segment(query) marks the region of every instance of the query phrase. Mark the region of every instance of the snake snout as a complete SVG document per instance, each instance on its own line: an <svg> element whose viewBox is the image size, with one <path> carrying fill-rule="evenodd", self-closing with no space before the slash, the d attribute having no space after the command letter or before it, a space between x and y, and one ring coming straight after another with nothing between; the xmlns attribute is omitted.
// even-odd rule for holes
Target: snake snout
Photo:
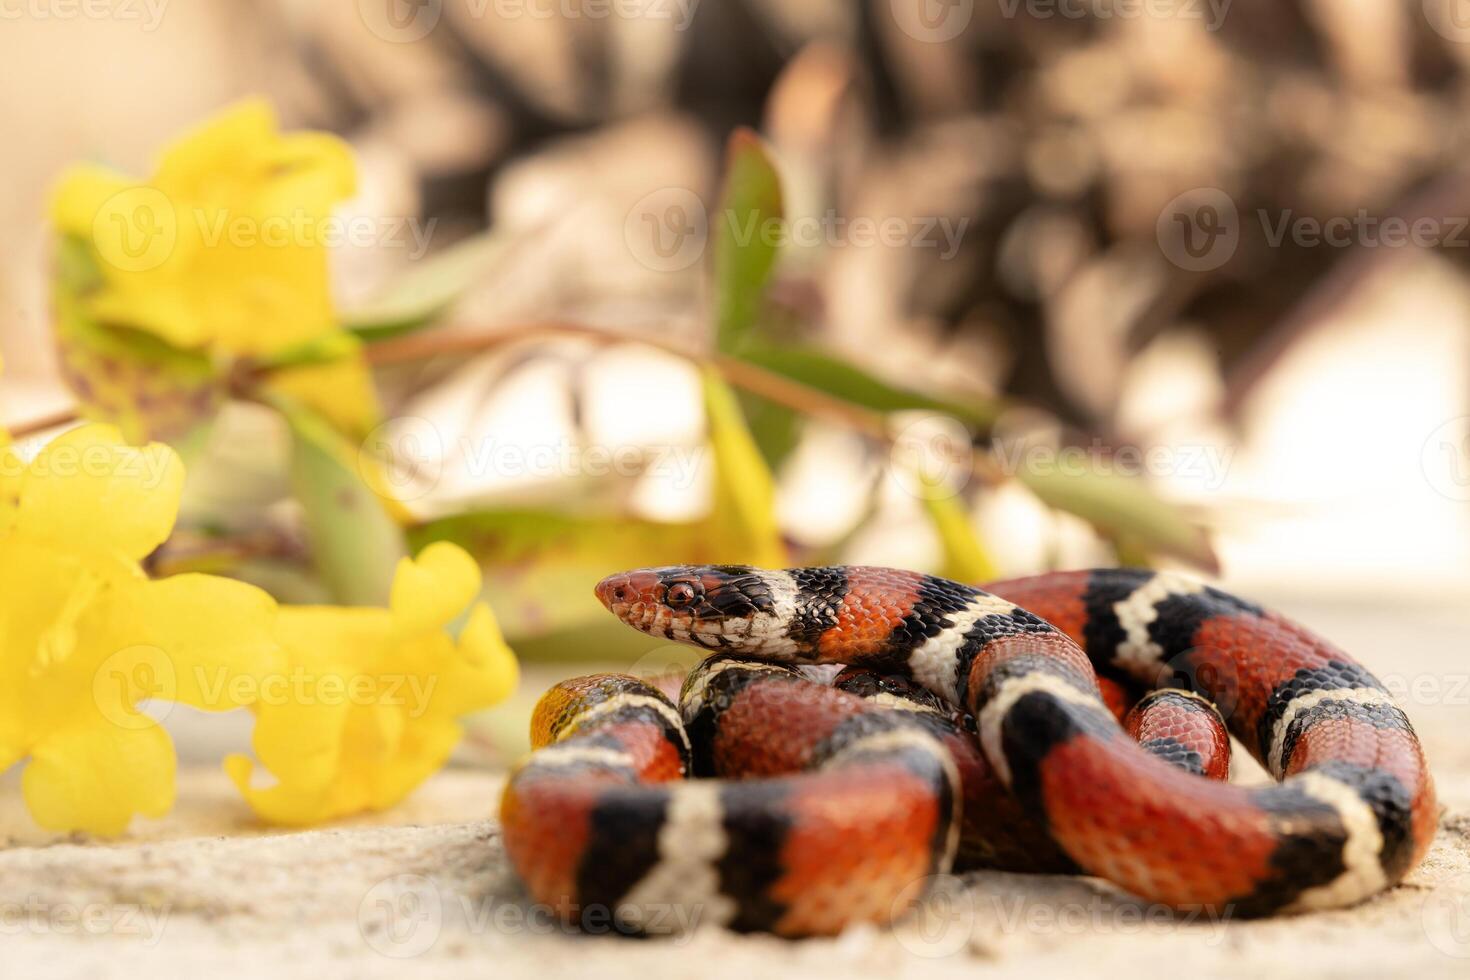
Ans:
<svg viewBox="0 0 1470 980"><path fill-rule="evenodd" d="M660 584L660 577L653 572L642 570L616 574L606 577L595 586L594 591L600 602L621 620L636 626L634 614L658 605L657 591Z"/></svg>

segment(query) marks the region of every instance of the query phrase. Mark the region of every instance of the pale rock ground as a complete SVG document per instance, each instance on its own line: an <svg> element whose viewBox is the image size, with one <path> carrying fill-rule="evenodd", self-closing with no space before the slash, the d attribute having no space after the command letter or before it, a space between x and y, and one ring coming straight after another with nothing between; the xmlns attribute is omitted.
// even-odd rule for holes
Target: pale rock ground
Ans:
<svg viewBox="0 0 1470 980"><path fill-rule="evenodd" d="M1297 617L1343 640L1383 677L1402 677L1412 688L1404 700L1428 747L1447 810L1430 856L1401 888L1353 910L1257 922L1192 921L1141 906L1095 880L976 874L941 889L928 912L892 930L860 927L834 939L795 942L703 929L686 938L641 941L567 934L527 909L506 863L493 814L502 776L468 767L446 770L395 812L309 833L273 833L258 827L216 766L190 766L182 772L180 805L167 820L138 822L129 838L113 844L51 839L28 824L10 775L0 797L0 977L162 977L242 974L281 977L547 976L618 978L800 976L816 973L856 977L1033 976L1075 972L1131 978L1159 973L1182 976L1470 976L1470 750L1462 736L1470 698L1470 667L1463 650L1470 612L1400 609L1391 617L1371 608L1318 605L1290 609Z"/></svg>

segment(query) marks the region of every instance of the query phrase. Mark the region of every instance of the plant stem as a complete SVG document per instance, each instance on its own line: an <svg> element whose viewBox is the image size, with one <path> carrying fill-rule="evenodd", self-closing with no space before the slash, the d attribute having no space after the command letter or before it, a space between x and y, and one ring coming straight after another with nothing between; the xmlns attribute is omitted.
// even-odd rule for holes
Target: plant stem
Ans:
<svg viewBox="0 0 1470 980"><path fill-rule="evenodd" d="M382 366L404 364L444 356L478 354L514 343L549 336L576 336L603 344L635 343L648 345L690 360L708 362L733 385L801 413L836 423L883 444L893 441L882 414L838 399L820 390L728 355L703 351L691 345L660 339L650 334L610 330L570 322L548 321L515 325L487 333L422 335L369 343L363 353L369 365ZM75 408L67 408L17 426L11 433L21 439L78 419Z"/></svg>
<svg viewBox="0 0 1470 980"><path fill-rule="evenodd" d="M72 406L19 424L8 429L14 439L23 439L38 435L47 430L76 421L79 417L77 410Z"/></svg>
<svg viewBox="0 0 1470 980"><path fill-rule="evenodd" d="M879 442L888 443L892 438L881 414L831 396L819 390L731 356L703 351L689 345L661 339L649 334L610 330L569 322L537 322L502 328L492 333L434 336L422 335L369 344L364 354L369 363L379 366L412 362L439 356L476 354L521 341L554 335L580 337L604 344L635 343L648 345L690 360L708 362L735 386L799 412L840 424Z"/></svg>

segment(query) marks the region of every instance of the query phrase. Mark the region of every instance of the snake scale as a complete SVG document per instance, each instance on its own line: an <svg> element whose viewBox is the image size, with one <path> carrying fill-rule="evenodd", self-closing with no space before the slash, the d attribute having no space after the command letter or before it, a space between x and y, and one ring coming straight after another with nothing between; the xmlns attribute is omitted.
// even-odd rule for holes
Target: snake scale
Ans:
<svg viewBox="0 0 1470 980"><path fill-rule="evenodd" d="M887 921L916 897L930 877L956 867L1091 873L1153 903L1223 908L1240 917L1345 906L1398 882L1424 855L1438 819L1433 784L1412 725L1378 680L1338 648L1278 614L1173 573L1123 569L1053 573L976 588L910 571L852 566L769 571L741 566L676 566L611 575L596 587L598 598L623 622L650 635L706 649L711 655L688 675L678 706L637 677L609 673L562 682L541 698L532 721L534 753L512 774L500 810L508 854L531 894L573 922L595 909L626 932L667 932L698 921L792 936L834 933L857 921ZM1278 782L1260 787L1230 784L1227 727ZM812 680L810 664L845 665L829 684Z"/></svg>

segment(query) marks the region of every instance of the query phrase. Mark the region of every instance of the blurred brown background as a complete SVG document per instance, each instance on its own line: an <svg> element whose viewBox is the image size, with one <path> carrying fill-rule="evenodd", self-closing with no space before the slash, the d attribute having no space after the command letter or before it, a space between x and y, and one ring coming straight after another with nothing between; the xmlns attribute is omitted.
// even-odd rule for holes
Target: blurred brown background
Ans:
<svg viewBox="0 0 1470 980"><path fill-rule="evenodd" d="M1058 428L1065 443L1160 450L1143 466L1159 491L1213 525L1224 575L1242 588L1342 598L1390 593L1402 601L1469 586L1466 331L1470 185L1463 167L1470 58L1470 5L1459 0L866 0L361 0L352 3L132 0L76 5L33 0L6 4L0 39L6 193L0 201L0 417L14 424L66 403L47 330L47 188L65 163L90 157L142 174L158 147L218 107L251 93L269 97L288 124L342 132L359 152L363 187L351 210L384 223L373 244L340 248L336 272L344 304L364 296L396 269L488 226L508 245L505 258L454 314L466 332L557 319L696 339L701 334L700 244L662 255L640 222L670 219L670 202L712 199L723 140L737 123L757 127L771 143L786 182L789 212L814 234L786 249L776 296L793 334L843 353L891 381L1033 407L1002 424ZM440 419L447 428L551 440L569 371L538 347L535 370L484 394L506 355L446 365L387 390L392 412ZM781 468L784 521L834 539L857 519L844 488L863 462L845 434L812 424ZM1009 572L1111 559L1084 525L1004 490L979 501L977 516ZM697 410L685 369L626 353L580 408L622 438L686 439L680 424L618 430L635 403L666 421ZM928 543L911 512L880 513L851 544L849 558L922 563ZM645 510L675 515L691 507L688 487L645 499ZM457 483L451 464L436 491L447 502L496 490ZM893 241L867 241L853 220L900 219ZM1402 248L1391 244L1391 218L1425 233Z"/></svg>

